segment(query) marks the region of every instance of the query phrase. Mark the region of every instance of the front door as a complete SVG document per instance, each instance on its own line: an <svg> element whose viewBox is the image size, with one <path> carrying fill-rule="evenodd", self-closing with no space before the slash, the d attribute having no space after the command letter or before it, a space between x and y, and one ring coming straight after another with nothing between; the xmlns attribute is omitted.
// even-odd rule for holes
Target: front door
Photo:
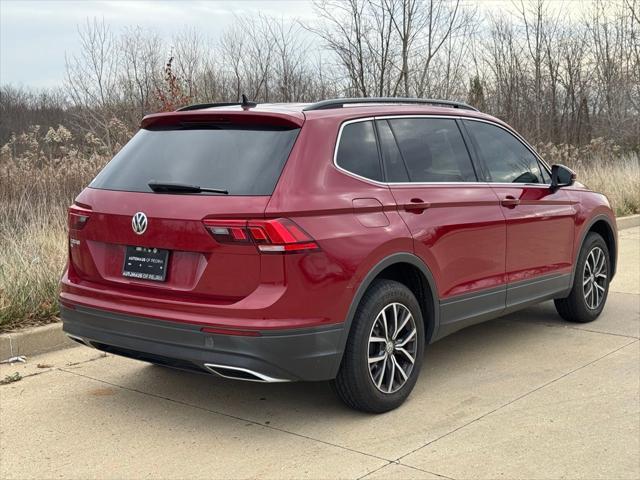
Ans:
<svg viewBox="0 0 640 480"><path fill-rule="evenodd" d="M506 270L507 290L507 307L516 306L569 289L572 264L574 225L576 209L569 192L562 189L551 191L549 172L528 147L510 132L496 125L479 121L465 120L464 124L472 139L482 161L485 174L500 202L507 228Z"/></svg>

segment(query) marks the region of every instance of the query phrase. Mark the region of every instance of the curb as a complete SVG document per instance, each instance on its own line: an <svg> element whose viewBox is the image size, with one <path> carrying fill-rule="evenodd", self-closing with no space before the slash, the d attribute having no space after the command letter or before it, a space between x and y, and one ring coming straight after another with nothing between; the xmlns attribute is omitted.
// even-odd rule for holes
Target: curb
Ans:
<svg viewBox="0 0 640 480"><path fill-rule="evenodd" d="M71 340L63 332L62 327L62 323L58 322L53 324L25 329L20 331L10 333L0 334L0 361L17 356L31 356L52 351L67 348L78 344Z"/></svg>
<svg viewBox="0 0 640 480"><path fill-rule="evenodd" d="M618 217L616 220L618 230L621 230L639 226L640 224L640 214L635 214L637 215L633 215L622 217Z"/></svg>
<svg viewBox="0 0 640 480"><path fill-rule="evenodd" d="M62 323L58 322L53 324L31 328L12 333L0 334L0 360L4 360L18 355L31 356L52 351L72 347L78 344L70 339L62 332ZM616 218L617 222L618 230L626 229L636 227L640 225L640 214Z"/></svg>

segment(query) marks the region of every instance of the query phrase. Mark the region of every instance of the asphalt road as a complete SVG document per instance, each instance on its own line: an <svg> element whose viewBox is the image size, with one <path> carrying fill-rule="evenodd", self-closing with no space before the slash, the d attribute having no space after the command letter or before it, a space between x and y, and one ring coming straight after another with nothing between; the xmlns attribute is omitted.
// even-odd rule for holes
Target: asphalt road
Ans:
<svg viewBox="0 0 640 480"><path fill-rule="evenodd" d="M420 380L406 405L380 417L358 413L343 407L326 384L253 384L168 370L78 347L32 358L23 366L1 366L0 377L19 371L24 379L0 387L0 478L416 478L434 479L449 478L640 478L640 227L621 231L620 267L602 317L589 325L574 325L561 322L550 302L460 332L429 347Z"/></svg>

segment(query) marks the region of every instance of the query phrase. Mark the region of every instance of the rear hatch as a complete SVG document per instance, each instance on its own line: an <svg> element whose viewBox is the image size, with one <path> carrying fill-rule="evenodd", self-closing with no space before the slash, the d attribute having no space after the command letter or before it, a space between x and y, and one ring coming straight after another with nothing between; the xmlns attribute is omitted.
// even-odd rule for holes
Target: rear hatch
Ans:
<svg viewBox="0 0 640 480"><path fill-rule="evenodd" d="M118 288L137 289L144 296L183 299L187 296L192 301L231 303L248 296L261 283L261 255L257 246L241 237L248 232L247 222L262 219L268 202L296 140L301 124L263 115L224 115L217 112L215 117L179 114L154 116L111 161L76 200L69 213L71 273L82 281Z"/></svg>

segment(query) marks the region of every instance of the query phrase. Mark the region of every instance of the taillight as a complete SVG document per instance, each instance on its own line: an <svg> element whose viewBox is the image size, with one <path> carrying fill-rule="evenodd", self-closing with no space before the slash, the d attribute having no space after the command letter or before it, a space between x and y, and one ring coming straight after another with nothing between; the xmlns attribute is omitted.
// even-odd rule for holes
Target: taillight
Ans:
<svg viewBox="0 0 640 480"><path fill-rule="evenodd" d="M71 205L68 210L68 226L70 230L81 230L85 226L89 219L91 214L90 210L75 205Z"/></svg>
<svg viewBox="0 0 640 480"><path fill-rule="evenodd" d="M279 253L308 251L320 249L314 239L299 226L289 219L281 218L270 220L225 220L207 219L203 220L204 225L214 238L220 243L246 244L251 243L255 244L260 251L266 253Z"/></svg>
<svg viewBox="0 0 640 480"><path fill-rule="evenodd" d="M315 250L319 248L317 244L309 234L291 220L284 218L280 219L248 222L248 229L259 250L266 253L289 252L311 250Z"/></svg>
<svg viewBox="0 0 640 480"><path fill-rule="evenodd" d="M215 239L220 243L251 243L247 230L247 220L215 220L205 219L203 222L205 226Z"/></svg>

